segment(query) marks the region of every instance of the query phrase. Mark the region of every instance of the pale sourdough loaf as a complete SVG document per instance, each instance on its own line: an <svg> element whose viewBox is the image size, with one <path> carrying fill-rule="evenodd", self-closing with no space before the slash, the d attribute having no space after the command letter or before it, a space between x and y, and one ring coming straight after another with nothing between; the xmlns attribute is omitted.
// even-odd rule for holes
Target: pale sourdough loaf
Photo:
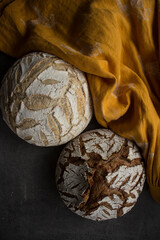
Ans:
<svg viewBox="0 0 160 240"><path fill-rule="evenodd" d="M92 118L92 106L91 99L86 79L85 74L71 65L52 55L40 52L35 52L27 55L17 61L9 70L3 79L0 94L0 104L4 120L13 131L20 137L30 143L40 146L53 146L65 143L72 139L82 132Z"/></svg>
<svg viewBox="0 0 160 240"><path fill-rule="evenodd" d="M82 134L67 144L60 155L57 163L56 174L56 183L61 197L69 209L81 216L92 220L96 220L100 221L119 217L130 211L135 204L140 193L141 193L145 180L145 176L143 162L140 154L135 144L134 143L119 136L107 129L99 129L86 132Z"/></svg>

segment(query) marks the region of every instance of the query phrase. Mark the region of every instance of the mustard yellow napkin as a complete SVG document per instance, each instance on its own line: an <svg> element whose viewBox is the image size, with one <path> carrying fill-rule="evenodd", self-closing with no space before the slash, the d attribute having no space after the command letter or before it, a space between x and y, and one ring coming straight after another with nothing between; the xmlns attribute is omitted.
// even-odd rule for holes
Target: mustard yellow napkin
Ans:
<svg viewBox="0 0 160 240"><path fill-rule="evenodd" d="M116 133L131 140L135 141L142 151L143 156L145 160L147 178L152 196L156 201L160 203L160 64L160 0L71 0L0 0L0 50L14 57L20 57L31 51L42 51L51 53L61 58L87 73L88 80L93 100L95 114L99 123L105 127L109 127Z"/></svg>

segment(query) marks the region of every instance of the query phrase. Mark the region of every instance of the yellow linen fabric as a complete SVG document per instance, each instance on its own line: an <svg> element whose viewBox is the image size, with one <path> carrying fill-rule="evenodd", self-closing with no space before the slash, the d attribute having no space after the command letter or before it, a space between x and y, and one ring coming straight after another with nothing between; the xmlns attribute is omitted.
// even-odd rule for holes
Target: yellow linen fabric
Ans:
<svg viewBox="0 0 160 240"><path fill-rule="evenodd" d="M102 126L111 128L116 133L131 140L135 141L142 151L145 162L147 178L152 196L156 201L160 203L160 66L160 0L62 0L0 0L0 50L14 57L20 57L29 52L34 51L42 51L51 53L74 65L81 70L87 73L88 80L93 100L95 115L98 121Z"/></svg>

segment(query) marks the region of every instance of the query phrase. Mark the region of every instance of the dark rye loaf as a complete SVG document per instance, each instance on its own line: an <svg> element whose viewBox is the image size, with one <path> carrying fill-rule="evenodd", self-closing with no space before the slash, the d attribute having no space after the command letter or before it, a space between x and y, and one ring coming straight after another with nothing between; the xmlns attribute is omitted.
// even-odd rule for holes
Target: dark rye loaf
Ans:
<svg viewBox="0 0 160 240"><path fill-rule="evenodd" d="M119 136L107 129L99 129L86 132L76 138L66 145L59 157L56 170L56 183L61 197L69 209L81 216L90 219L99 221L118 217L123 215L129 211L134 206L143 187L145 179L144 167L141 156L135 144L134 143Z"/></svg>

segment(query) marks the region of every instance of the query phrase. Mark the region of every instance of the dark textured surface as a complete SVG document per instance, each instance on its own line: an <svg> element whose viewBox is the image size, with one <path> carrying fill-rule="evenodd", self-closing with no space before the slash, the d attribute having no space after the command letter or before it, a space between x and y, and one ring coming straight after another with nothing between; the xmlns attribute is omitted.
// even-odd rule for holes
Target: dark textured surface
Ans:
<svg viewBox="0 0 160 240"><path fill-rule="evenodd" d="M160 219L160 206L151 197L146 184L135 206L129 213L117 219L100 222L93 222L90 220L84 219L73 213L64 205L57 191L54 178L56 163L63 146L46 148L30 145L19 138L10 130L2 119L2 116L0 112L0 240L115 240L119 239L126 240L156 240L160 239L160 229L159 225ZM0 54L0 82L5 73L15 60L3 54ZM97 128L99 127L94 118L86 130Z"/></svg>

